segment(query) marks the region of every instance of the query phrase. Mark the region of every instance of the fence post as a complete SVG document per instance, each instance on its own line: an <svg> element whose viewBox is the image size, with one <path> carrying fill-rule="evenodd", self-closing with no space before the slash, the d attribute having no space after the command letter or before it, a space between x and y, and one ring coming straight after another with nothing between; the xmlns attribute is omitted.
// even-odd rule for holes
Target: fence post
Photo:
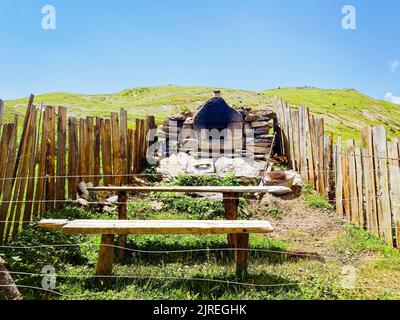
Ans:
<svg viewBox="0 0 400 320"><path fill-rule="evenodd" d="M74 117L70 117L68 120L68 195L69 199L75 199L77 191L78 179L79 156L78 145L78 130L77 119Z"/></svg>
<svg viewBox="0 0 400 320"><path fill-rule="evenodd" d="M87 132L86 137L86 148L85 152L87 153L86 158L86 163L87 177L84 181L94 183L94 130L93 117L86 117L86 128Z"/></svg>
<svg viewBox="0 0 400 320"><path fill-rule="evenodd" d="M3 113L4 107L4 101L0 99L0 134L1 136L2 126Z"/></svg>
<svg viewBox="0 0 400 320"><path fill-rule="evenodd" d="M50 210L55 208L55 202L51 201L56 199L55 176L56 173L55 168L55 108L49 105L48 110L49 114L48 118L49 138L47 141L48 148L47 146L46 163L47 182L46 191L46 204L47 202L46 208Z"/></svg>
<svg viewBox="0 0 400 320"><path fill-rule="evenodd" d="M4 237L6 228L8 211L12 195L12 191L15 179L14 178L14 166L15 162L16 150L18 131L18 117L19 116L15 115L12 130L11 136L9 140L7 160L7 163L4 176L6 180L4 181L3 190L2 201L0 207L0 245L4 244Z"/></svg>
<svg viewBox="0 0 400 320"><path fill-rule="evenodd" d="M373 134L374 150L376 150L376 170L377 181L378 207L378 220L380 236L384 238L389 245L393 245L392 232L391 210L390 203L389 187L388 166L387 137L386 132L383 126L373 127Z"/></svg>
<svg viewBox="0 0 400 320"><path fill-rule="evenodd" d="M342 218L344 214L343 207L343 170L341 158L342 158L342 138L338 137L336 149L336 196L336 211L338 215L338 216Z"/></svg>
<svg viewBox="0 0 400 320"><path fill-rule="evenodd" d="M111 119L101 119L101 148L102 158L103 176L104 184L109 185L113 184L113 180L112 173L113 175L112 160L112 155L111 132Z"/></svg>
<svg viewBox="0 0 400 320"><path fill-rule="evenodd" d="M399 143L395 140L388 144L389 169L390 171L390 194L393 217L393 221L396 235L396 242L397 248L400 248L400 159L399 161L400 156Z"/></svg>
<svg viewBox="0 0 400 320"><path fill-rule="evenodd" d="M99 117L96 117L95 121L94 134L94 176L93 180L94 186L98 186L100 181L100 172L101 168L100 164L101 158L100 154L101 144L101 120L103 120Z"/></svg>
<svg viewBox="0 0 400 320"><path fill-rule="evenodd" d="M363 184L364 174L362 162L362 151L359 147L355 149L356 171L357 186L358 200L358 217L359 225L363 227L365 227L364 206L364 195Z"/></svg>
<svg viewBox="0 0 400 320"><path fill-rule="evenodd" d="M115 186L120 186L122 183L122 160L121 156L120 133L120 129L119 124L118 113L113 112L111 115L112 138L113 165L114 181Z"/></svg>
<svg viewBox="0 0 400 320"><path fill-rule="evenodd" d="M349 165L349 176L350 198L350 206L351 208L350 213L351 221L355 224L359 223L358 214L359 216L358 199L357 181L356 170L355 145L354 140L347 141Z"/></svg>
<svg viewBox="0 0 400 320"><path fill-rule="evenodd" d="M7 163L7 154L8 156L10 142L13 130L13 125L12 123L10 124L5 124L3 128L0 147L0 197L3 193L3 186L5 182L4 177L6 169Z"/></svg>
<svg viewBox="0 0 400 320"><path fill-rule="evenodd" d="M58 115L57 138L57 181L57 191L56 189L57 196L57 200L56 207L60 207L63 203L61 201L65 200L65 195L66 173L66 153L67 143L66 139L67 129L67 109L63 107L58 107Z"/></svg>
<svg viewBox="0 0 400 320"><path fill-rule="evenodd" d="M20 157L15 165L16 169L18 167L15 184L13 201L9 215L10 222L8 225L9 232L5 233L6 241L9 236L14 235L19 231L21 217L22 205L25 196L27 177L29 173L30 159L32 156L32 148L34 145L34 132L36 129L36 109L30 104L27 114L26 128L23 128L27 135L21 137L20 146L21 152Z"/></svg>

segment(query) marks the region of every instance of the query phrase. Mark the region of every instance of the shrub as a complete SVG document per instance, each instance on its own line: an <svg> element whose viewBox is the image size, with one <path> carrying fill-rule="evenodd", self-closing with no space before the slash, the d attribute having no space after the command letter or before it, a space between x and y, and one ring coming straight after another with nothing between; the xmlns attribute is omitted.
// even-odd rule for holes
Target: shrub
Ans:
<svg viewBox="0 0 400 320"><path fill-rule="evenodd" d="M174 177L172 183L173 185L180 186L238 186L243 185L243 182L233 174L228 174L224 177L220 177L216 175L187 175L181 174Z"/></svg>

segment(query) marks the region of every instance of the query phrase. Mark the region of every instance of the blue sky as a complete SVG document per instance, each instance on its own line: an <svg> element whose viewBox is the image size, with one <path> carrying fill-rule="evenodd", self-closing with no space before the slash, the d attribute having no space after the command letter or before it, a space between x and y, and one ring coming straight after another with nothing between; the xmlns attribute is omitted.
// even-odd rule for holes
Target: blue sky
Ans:
<svg viewBox="0 0 400 320"><path fill-rule="evenodd" d="M362 0L358 1L320 0L136 0L45 0L0 0L0 98L8 99L49 92L106 93L132 87L169 84L214 86L254 90L291 86L313 86L325 88L353 88L377 98L387 97L394 100L400 95L400 62L400 37L400 0ZM341 26L342 6L352 4L357 10L357 30L344 30ZM56 30L42 30L42 6L50 4L56 7Z"/></svg>

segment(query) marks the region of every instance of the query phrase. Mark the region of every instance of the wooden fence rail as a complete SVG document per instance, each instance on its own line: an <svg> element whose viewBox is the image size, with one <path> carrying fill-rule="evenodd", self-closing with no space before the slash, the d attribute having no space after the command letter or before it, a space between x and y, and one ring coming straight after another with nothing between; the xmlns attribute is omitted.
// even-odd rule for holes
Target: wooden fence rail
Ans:
<svg viewBox="0 0 400 320"><path fill-rule="evenodd" d="M308 183L320 194L327 197L330 202L336 204L336 210L339 217L344 217L353 223L367 229L373 234L383 239L389 244L400 248L400 146L398 140L388 141L384 126L373 127L366 127L361 130L361 146L357 148L354 140L343 142L341 137L337 137L337 144L333 145L333 135L324 135L324 120L310 114L309 110L301 105L298 109L292 109L280 100L275 100L278 120L281 132L283 150L293 169L301 173L302 179Z"/></svg>
<svg viewBox="0 0 400 320"><path fill-rule="evenodd" d="M150 116L145 119L136 119L132 124L136 129L128 129L129 123L126 110L122 109L120 113L111 113L111 118L89 117L78 119L72 116L68 117L68 110L64 107L47 106L39 108L33 105L34 96L30 96L21 132L19 132L19 119L16 114L13 123L1 124L3 109L3 103L0 99L0 245L15 235L27 223L37 216L42 216L49 210L59 207L67 201L76 199L77 186L80 181L92 182L94 186L126 185L131 183L133 175L140 173L144 165L148 143L147 138L147 130L156 128L154 117Z"/></svg>

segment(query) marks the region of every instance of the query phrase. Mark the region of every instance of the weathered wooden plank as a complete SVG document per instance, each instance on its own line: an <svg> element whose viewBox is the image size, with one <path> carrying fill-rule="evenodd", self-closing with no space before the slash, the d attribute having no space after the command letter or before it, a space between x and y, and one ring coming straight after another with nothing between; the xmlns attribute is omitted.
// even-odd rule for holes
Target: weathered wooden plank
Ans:
<svg viewBox="0 0 400 320"><path fill-rule="evenodd" d="M365 194L364 193L363 182L364 178L363 169L362 152L360 148L356 148L355 151L356 171L357 183L358 205L358 224L363 227L365 226L365 222L364 205Z"/></svg>
<svg viewBox="0 0 400 320"><path fill-rule="evenodd" d="M93 121L94 121L93 117L87 117L86 120L87 135L86 136L86 162L87 178L84 180L87 182L92 182L93 184L94 178L94 125Z"/></svg>
<svg viewBox="0 0 400 320"><path fill-rule="evenodd" d="M336 149L336 177L335 181L336 187L336 211L339 217L343 217L344 215L343 204L344 204L343 199L343 176L342 155L342 138L338 137Z"/></svg>
<svg viewBox="0 0 400 320"><path fill-rule="evenodd" d="M295 158L296 166L295 164L295 169L298 173L299 172L301 167L300 164L301 160L300 155L300 142L299 138L300 134L299 129L299 114L298 110L293 110L292 117L293 115L293 130L294 142Z"/></svg>
<svg viewBox="0 0 400 320"><path fill-rule="evenodd" d="M121 152L122 168L122 175L123 173L122 182L124 184L128 184L129 179L128 175L129 171L128 166L128 157L127 148L128 138L127 133L128 135L127 120L127 112L125 109L121 109L120 112L120 148Z"/></svg>
<svg viewBox="0 0 400 320"><path fill-rule="evenodd" d="M80 119L79 124L79 140L80 138L79 145L79 157L80 155L79 168L80 175L79 181L86 181L87 179L87 165L86 167L87 161L86 159L87 155L87 123L84 119Z"/></svg>
<svg viewBox="0 0 400 320"><path fill-rule="evenodd" d="M25 224L29 223L26 221L31 221L32 217L32 212L33 202L35 194L36 172L36 159L37 149L38 143L37 145L39 127L37 121L38 113L41 115L42 112L41 109L36 109L35 112L34 126L32 136L33 141L32 146L30 151L29 167L28 176L27 189L25 199L25 205L23 219L23 223Z"/></svg>
<svg viewBox="0 0 400 320"><path fill-rule="evenodd" d="M141 127L140 134L140 168L138 173L140 173L141 170L146 159L146 148L147 144L146 141L147 125L145 120L144 119L140 119L140 129Z"/></svg>
<svg viewBox="0 0 400 320"><path fill-rule="evenodd" d="M37 126L38 130L37 131L36 144L36 148L37 152L36 153L36 157L35 161L38 165L39 163L40 158L40 154L41 138L40 140L41 134L42 124L44 116L45 111L45 107L42 103L38 109L39 117L39 118Z"/></svg>
<svg viewBox="0 0 400 320"><path fill-rule="evenodd" d="M0 99L0 134L1 136L1 132L3 125L3 121L2 123L3 118L4 102L4 101Z"/></svg>
<svg viewBox="0 0 400 320"><path fill-rule="evenodd" d="M308 181L308 175L307 154L307 131L306 133L307 125L307 115L306 110L304 106L300 106L299 111L299 118L300 140L300 146L301 168L301 174L303 181Z"/></svg>
<svg viewBox="0 0 400 320"><path fill-rule="evenodd" d="M70 220L66 219L43 219L37 223L38 227L48 230L58 230L62 229L63 226L70 222Z"/></svg>
<svg viewBox="0 0 400 320"><path fill-rule="evenodd" d="M351 219L351 203L350 188L349 167L349 153L347 149L343 152L342 156L343 184L343 188L344 208L345 216L349 219Z"/></svg>
<svg viewBox="0 0 400 320"><path fill-rule="evenodd" d="M66 168L67 130L67 109L64 107L58 107L57 144L57 162L56 197L57 201L56 206L59 207L62 205L61 201L65 200L66 173Z"/></svg>
<svg viewBox="0 0 400 320"><path fill-rule="evenodd" d="M147 119L147 125L149 130L153 130L157 129L156 120L155 122L155 117L153 116L147 116L146 121ZM148 139L148 147L154 143L154 141L150 139Z"/></svg>
<svg viewBox="0 0 400 320"><path fill-rule="evenodd" d="M120 143L120 129L119 124L118 113L116 113L112 112L111 115L112 138L113 165L114 183L114 185L118 186L122 185L122 163Z"/></svg>
<svg viewBox="0 0 400 320"><path fill-rule="evenodd" d="M77 119L74 117L70 117L68 120L68 195L69 199L75 199L76 197L77 191L79 171L78 172L79 164L79 153L78 148L79 150L78 128Z"/></svg>
<svg viewBox="0 0 400 320"><path fill-rule="evenodd" d="M7 163L4 178L5 178L4 182L3 189L2 201L0 205L0 245L4 244L4 239L6 228L8 221L7 219L10 202L12 198L12 192L15 180L14 171L16 160L16 153L18 130L18 117L16 114L14 117L13 129L8 147Z"/></svg>
<svg viewBox="0 0 400 320"><path fill-rule="evenodd" d="M324 162L325 178L326 192L329 200L332 201L335 199L335 179L334 175L333 142L333 136L331 135L326 135L324 139L324 158L325 158Z"/></svg>
<svg viewBox="0 0 400 320"><path fill-rule="evenodd" d="M5 173L7 165L7 157L11 138L13 129L13 124L11 123L9 124L5 124L3 127L0 145L0 196L2 195L3 187L5 180Z"/></svg>
<svg viewBox="0 0 400 320"><path fill-rule="evenodd" d="M133 161L133 172L134 174L139 173L139 169L140 147L140 132L139 134L140 128L140 123L139 119L135 119L134 141Z"/></svg>
<svg viewBox="0 0 400 320"><path fill-rule="evenodd" d="M295 122L294 110L293 110L289 108L290 124L290 139L291 155L292 167L295 171L296 165L296 137L297 133L295 131L296 129L294 124Z"/></svg>
<svg viewBox="0 0 400 320"><path fill-rule="evenodd" d="M354 140L348 140L347 143L347 148L349 168L349 175L350 197L350 205L351 209L350 214L351 221L355 224L359 224L358 192L357 185L356 165L355 152L355 144Z"/></svg>
<svg viewBox="0 0 400 320"><path fill-rule="evenodd" d="M40 149L39 156L39 164L37 184L36 187L35 200L33 212L34 216L38 215L42 215L44 211L44 204L43 200L45 200L46 180L45 181L46 175L46 156L48 152L47 150L48 146L47 142L49 137L49 127L48 122L49 114L48 107L46 107L44 113L42 125L42 129Z"/></svg>
<svg viewBox="0 0 400 320"><path fill-rule="evenodd" d="M397 248L400 248L400 159L400 151L399 144L396 140L392 142L388 143L389 170L390 182L390 194L392 211L394 228L395 228L396 244Z"/></svg>
<svg viewBox="0 0 400 320"><path fill-rule="evenodd" d="M392 230L392 218L390 202L389 184L388 167L387 138L386 132L383 126L373 127L373 134L374 150L376 151L375 156L377 172L377 194L379 195L378 200L378 220L380 236L385 239L388 245L393 245Z"/></svg>
<svg viewBox="0 0 400 320"><path fill-rule="evenodd" d="M101 120L103 120L99 117L96 117L96 122L94 130L94 176L93 180L94 186L98 186L100 182L101 166Z"/></svg>
<svg viewBox="0 0 400 320"><path fill-rule="evenodd" d="M281 139L281 144L283 148L283 153L287 158L288 154L287 133L287 125L285 109L283 103L281 99L275 99L276 108L277 110L277 114L279 114L279 126L281 131L281 135L282 141Z"/></svg>
<svg viewBox="0 0 400 320"><path fill-rule="evenodd" d="M27 122L29 119L29 113L31 112L33 104L34 99L34 95L30 95L26 112L24 119L23 125L23 129L21 137L21 141L24 140L27 134ZM22 147L21 143L18 147L17 156L16 155L17 161L15 164L14 172L14 176L16 176L18 168L19 162L20 157L21 157L23 145Z"/></svg>
<svg viewBox="0 0 400 320"><path fill-rule="evenodd" d="M55 208L55 204L56 196L56 182L55 178L56 172L55 168L56 166L56 154L55 149L56 145L55 136L55 120L56 116L55 112L55 108L49 105L48 110L48 133L49 133L47 142L46 167L46 173L47 177L46 184L46 194L45 192L46 207L49 211Z"/></svg>
<svg viewBox="0 0 400 320"><path fill-rule="evenodd" d="M306 123L307 141L307 157L308 169L309 183L315 190L317 186L317 176L316 178L314 163L315 163L314 159L315 153L313 149L313 148L317 147L314 144L315 128L313 118L308 109L306 109L306 119L307 125Z"/></svg>
<svg viewBox="0 0 400 320"><path fill-rule="evenodd" d="M291 109L286 105L285 111L286 115L287 123L286 128L288 136L287 142L288 144L288 155L287 159L290 164L291 162L291 167L294 168L295 166L295 162L293 144L293 133L292 128L293 128L292 124Z"/></svg>
<svg viewBox="0 0 400 320"><path fill-rule="evenodd" d="M153 186L141 187L119 186L101 186L99 187L87 188L87 190L92 191L107 191L111 192L115 191L118 192L122 191L127 192L171 192L194 193L267 193L277 189L276 187L262 186ZM286 189L284 186L282 190Z"/></svg>
<svg viewBox="0 0 400 320"><path fill-rule="evenodd" d="M379 236L379 231L377 211L376 183L375 172L375 167L374 154L372 134L372 127L364 127L361 132L361 138L363 159L364 177L365 200L366 216L366 222L368 230L370 230L373 235Z"/></svg>
<svg viewBox="0 0 400 320"><path fill-rule="evenodd" d="M320 163L319 154L319 122L317 117L313 116L311 116L311 121L310 125L312 126L312 142L311 140L312 149L311 147L312 153L312 158L314 171L315 179L315 189L318 193L322 193L320 189L320 174L319 167Z"/></svg>
<svg viewBox="0 0 400 320"><path fill-rule="evenodd" d="M14 192L13 201L9 215L10 215L10 219L14 224L8 224L8 230L5 235L6 239L16 234L20 230L21 220L21 214L22 206L25 195L27 178L29 171L31 161L30 160L33 155L32 152L32 148L35 144L34 133L36 130L36 110L33 106L29 106L30 110L27 114L26 128L24 128L25 136L21 137L20 146L22 145L19 161Z"/></svg>
<svg viewBox="0 0 400 320"><path fill-rule="evenodd" d="M317 167L316 171L318 171L318 188L321 195L326 196L326 191L325 182L324 175L325 177L324 170L324 119L322 118L316 118L317 132L316 138L317 146Z"/></svg>
<svg viewBox="0 0 400 320"><path fill-rule="evenodd" d="M131 176L134 172L133 169L133 161L134 143L134 130L132 129L128 129L127 149L128 163L128 171L129 177L128 181L130 182Z"/></svg>
<svg viewBox="0 0 400 320"><path fill-rule="evenodd" d="M126 234L212 234L269 233L274 232L270 222L258 220L233 220L229 221L225 220L218 221L214 220L127 220L74 220L63 225L61 230L66 233L73 234ZM49 229L49 224L46 220L46 229ZM41 228L41 222L37 225Z"/></svg>
<svg viewBox="0 0 400 320"><path fill-rule="evenodd" d="M101 124L101 145L102 145L101 149L102 155L103 179L106 186L113 184L112 158L111 151L112 153L111 140L111 123L110 119L102 119Z"/></svg>

